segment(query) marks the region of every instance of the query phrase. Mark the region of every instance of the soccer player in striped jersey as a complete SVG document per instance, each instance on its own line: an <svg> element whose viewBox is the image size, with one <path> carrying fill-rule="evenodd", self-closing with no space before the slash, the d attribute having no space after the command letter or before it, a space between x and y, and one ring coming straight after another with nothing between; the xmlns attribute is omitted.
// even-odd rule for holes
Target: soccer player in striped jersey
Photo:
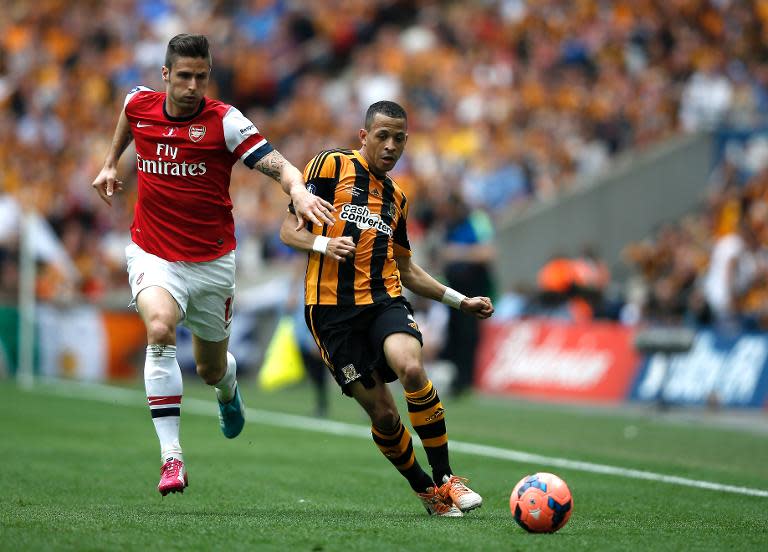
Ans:
<svg viewBox="0 0 768 552"><path fill-rule="evenodd" d="M332 204L306 191L300 171L288 161L262 136L256 126L234 107L206 97L211 69L209 46L206 36L182 34L170 39L162 72L166 91L160 93L139 85L127 95L105 163L92 185L109 206L113 194L123 188L117 177L117 162L131 141L135 140L138 194L131 231L132 242L126 249L132 300L146 326L148 344L144 372L149 407L161 447L161 478L157 489L163 495L184 490L188 483L179 438L182 378L176 355L176 326L181 322L192 331L197 374L217 391L221 430L227 438L235 438L243 429L245 408L236 382L236 361L227 349L234 304L235 276L235 236L229 187L232 166L239 160L276 180L291 198L299 215L298 226L305 222L333 224Z"/></svg>
<svg viewBox="0 0 768 552"><path fill-rule="evenodd" d="M449 462L445 409L423 366L421 351L422 339L410 305L402 295L403 286L424 297L439 300L482 320L493 314L493 305L488 297L468 297L439 283L412 260L406 225L409 204L402 190L387 174L402 155L407 139L407 116L401 105L386 101L371 104L360 132L361 149L321 151L305 168L304 175L309 190L335 206L339 220L332 224L308 224L303 228L298 227L293 204L281 228L281 239L291 247L309 252L305 282L305 319L327 366L344 393L356 399L372 420L372 438L385 457L402 473L431 515L458 516L483 504L480 495L467 487L466 480L455 475ZM411 425L422 440L433 474L428 475L416 460L409 431L403 423L387 383L398 379L404 388Z"/></svg>

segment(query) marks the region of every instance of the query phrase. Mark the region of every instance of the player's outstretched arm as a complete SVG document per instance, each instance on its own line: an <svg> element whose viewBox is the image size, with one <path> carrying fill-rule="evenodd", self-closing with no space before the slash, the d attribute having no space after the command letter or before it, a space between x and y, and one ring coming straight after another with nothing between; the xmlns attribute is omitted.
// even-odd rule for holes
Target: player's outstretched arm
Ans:
<svg viewBox="0 0 768 552"><path fill-rule="evenodd" d="M466 297L455 290L447 287L439 282L407 256L396 258L402 284L408 289L421 296L445 303L466 313L471 314L480 319L489 318L495 310L489 297Z"/></svg>
<svg viewBox="0 0 768 552"><path fill-rule="evenodd" d="M277 150L273 150L257 162L254 167L280 184L284 192L291 197L297 217L297 231L308 221L316 225L333 224L334 220L332 214L335 210L332 204L312 194L307 190L301 172L281 155Z"/></svg>
<svg viewBox="0 0 768 552"><path fill-rule="evenodd" d="M132 136L129 123L124 110L122 110L116 128L112 143L106 157L104 165L99 174L93 182L91 187L95 188L101 199L111 206L111 197L115 191L122 191L122 182L117 179L117 164L120 157L132 140Z"/></svg>
<svg viewBox="0 0 768 552"><path fill-rule="evenodd" d="M297 230L297 217L289 211L283 222L280 231L280 239L287 245L292 248L303 251L316 251L339 262L343 262L354 256L356 246L351 237L347 236L332 238L316 235L308 231L303 225Z"/></svg>

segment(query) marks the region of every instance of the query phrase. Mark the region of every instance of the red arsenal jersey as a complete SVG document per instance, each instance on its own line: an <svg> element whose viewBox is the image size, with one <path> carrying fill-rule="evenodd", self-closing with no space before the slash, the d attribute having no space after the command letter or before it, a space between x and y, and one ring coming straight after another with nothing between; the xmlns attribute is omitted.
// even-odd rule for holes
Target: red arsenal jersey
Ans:
<svg viewBox="0 0 768 552"><path fill-rule="evenodd" d="M133 89L126 97L125 111L136 146L138 182L138 196L131 231L133 241L144 250L169 261L209 261L235 249L234 223L229 189L232 166L239 158L251 168L273 149L253 123L234 107L205 97L195 114L183 118L169 116L165 109L166 94L140 86Z"/></svg>

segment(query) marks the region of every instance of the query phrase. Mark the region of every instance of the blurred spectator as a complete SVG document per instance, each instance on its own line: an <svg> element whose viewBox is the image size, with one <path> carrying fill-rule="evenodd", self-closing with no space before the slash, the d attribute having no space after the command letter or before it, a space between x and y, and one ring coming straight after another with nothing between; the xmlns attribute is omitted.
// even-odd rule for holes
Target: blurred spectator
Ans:
<svg viewBox="0 0 768 552"><path fill-rule="evenodd" d="M574 318L570 310L570 302L575 284L575 277L571 261L568 257L561 254L554 254L551 259L542 266L537 275L537 288L535 300L535 314L557 318L572 319Z"/></svg>
<svg viewBox="0 0 768 552"><path fill-rule="evenodd" d="M537 288L535 298L531 308L534 314L561 318L577 322L583 322L608 315L605 308L605 294L611 279L609 270L605 262L598 255L593 245L588 244L583 247L580 255L574 256L555 254L539 271L537 277Z"/></svg>
<svg viewBox="0 0 768 552"><path fill-rule="evenodd" d="M327 142L356 145L357 122L368 103L386 96L401 103L410 113L409 150L394 176L419 205L435 205L450 193L462 192L473 207L483 207L493 218L538 199L548 200L604 170L614 155L661 141L678 132L706 128L723 121L743 126L763 123L768 112L767 13L761 1L696 0L668 2L637 0L632 2L485 0L440 3L429 0L277 0L186 2L181 0L100 2L89 0L79 2L7 0L0 31L0 194L28 194L34 207L64 232L70 253L85 275L74 291L95 300L124 280L122 263L113 259L127 228L133 197L120 198L109 211L97 204L87 185L98 171L114 122L102 114L115 112L128 90L136 84L160 86L160 74L148 64L176 32L207 33L216 45L211 95L242 106L287 157L300 166ZM236 168L231 187L241 248L254 259L240 275L247 278L271 255L282 256L270 243L285 207L282 201ZM136 177L128 154L120 172L128 188ZM233 66L242 68L235 80Z"/></svg>
<svg viewBox="0 0 768 552"><path fill-rule="evenodd" d="M495 254L493 243L493 229L489 219L482 211L471 209L459 195L453 194L445 198L439 209L440 219L445 225L443 242L439 250L439 257L448 286L468 296L493 296L492 265ZM457 367L457 377L452 389L454 394L461 394L472 386L476 352L479 340L479 322L476 318L467 316L458 309L450 309L447 336L443 356Z"/></svg>
<svg viewBox="0 0 768 552"><path fill-rule="evenodd" d="M760 281L767 275L766 252L761 250L761 244L757 235L748 220L741 220L733 231L718 238L713 247L709 267L704 280L704 293L709 307L712 311L716 322L723 323L733 323L740 310L744 312L745 300L755 284L763 285Z"/></svg>
<svg viewBox="0 0 768 552"><path fill-rule="evenodd" d="M415 294L409 293L408 298L414 310L414 318L422 334L423 341L422 352L425 368L434 385L450 393L455 383L457 370L452 362L442 359L440 355L448 338L448 323L451 309L445 304L430 300Z"/></svg>
<svg viewBox="0 0 768 552"><path fill-rule="evenodd" d="M610 271L606 263L599 255L596 248L593 244L585 244L579 256L572 260L574 276L575 293L586 301L594 317L603 317L605 313L605 295L611 280Z"/></svg>
<svg viewBox="0 0 768 552"><path fill-rule="evenodd" d="M683 128L687 131L708 130L714 129L725 117L733 101L734 91L731 82L717 65L717 61L709 54L700 62L701 68L693 73L687 82L683 90L679 117Z"/></svg>
<svg viewBox="0 0 768 552"><path fill-rule="evenodd" d="M315 403L313 415L320 418L328 417L328 396L327 381L329 376L328 369L320 355L320 352L309 329L305 320L304 295L304 273L306 269L306 256L302 254L294 254L291 260L293 267L289 296L284 309L292 318L295 335L305 370L313 386L315 395Z"/></svg>
<svg viewBox="0 0 768 552"><path fill-rule="evenodd" d="M408 297L414 310L414 315L422 335L423 341L422 352L425 363L437 362L447 340L447 330L450 310L448 306L442 303L430 300L410 292Z"/></svg>
<svg viewBox="0 0 768 552"><path fill-rule="evenodd" d="M517 282L501 294L495 302L495 312L492 318L496 321L508 321L524 317L530 313L531 305L531 299L535 294L534 290L526 282Z"/></svg>
<svg viewBox="0 0 768 552"><path fill-rule="evenodd" d="M655 242L649 241L628 245L624 252L627 262L639 269L639 278L630 280L627 296L628 302L620 318L626 323L634 324L644 321L679 324L684 322L699 323L708 321L710 315L701 300L700 289L700 276L707 262L706 245L697 241L707 234L700 221L690 216L680 227L668 225L660 229Z"/></svg>
<svg viewBox="0 0 768 552"><path fill-rule="evenodd" d="M20 213L17 202L9 195L0 195L0 300L13 303L17 300L19 277L19 267L18 262Z"/></svg>
<svg viewBox="0 0 768 552"><path fill-rule="evenodd" d="M722 170L715 173L718 179L704 209L687 217L680 223L663 227L652 240L628 245L624 253L626 261L637 271L627 295L628 301L623 314L625 322L656 321L686 323L692 325L720 324L730 329L749 329L768 330L768 174L765 170L756 174L742 186L727 177L731 172Z"/></svg>

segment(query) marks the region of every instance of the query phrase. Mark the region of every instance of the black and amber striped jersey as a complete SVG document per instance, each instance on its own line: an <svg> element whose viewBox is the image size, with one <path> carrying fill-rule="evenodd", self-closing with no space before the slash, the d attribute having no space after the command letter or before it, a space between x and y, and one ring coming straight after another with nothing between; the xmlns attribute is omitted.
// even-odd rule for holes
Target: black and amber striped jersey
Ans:
<svg viewBox="0 0 768 552"><path fill-rule="evenodd" d="M355 257L342 263L315 252L310 251L305 282L305 301L307 305L330 305L349 306L370 304L401 295L402 287L395 257L411 256L406 224L408 207L406 197L398 185L389 177L380 178L369 171L366 159L356 150L328 150L320 153L307 164L304 171L304 178L310 192L334 204L336 222L330 226L310 225L313 233L330 237L351 236L356 244Z"/></svg>

